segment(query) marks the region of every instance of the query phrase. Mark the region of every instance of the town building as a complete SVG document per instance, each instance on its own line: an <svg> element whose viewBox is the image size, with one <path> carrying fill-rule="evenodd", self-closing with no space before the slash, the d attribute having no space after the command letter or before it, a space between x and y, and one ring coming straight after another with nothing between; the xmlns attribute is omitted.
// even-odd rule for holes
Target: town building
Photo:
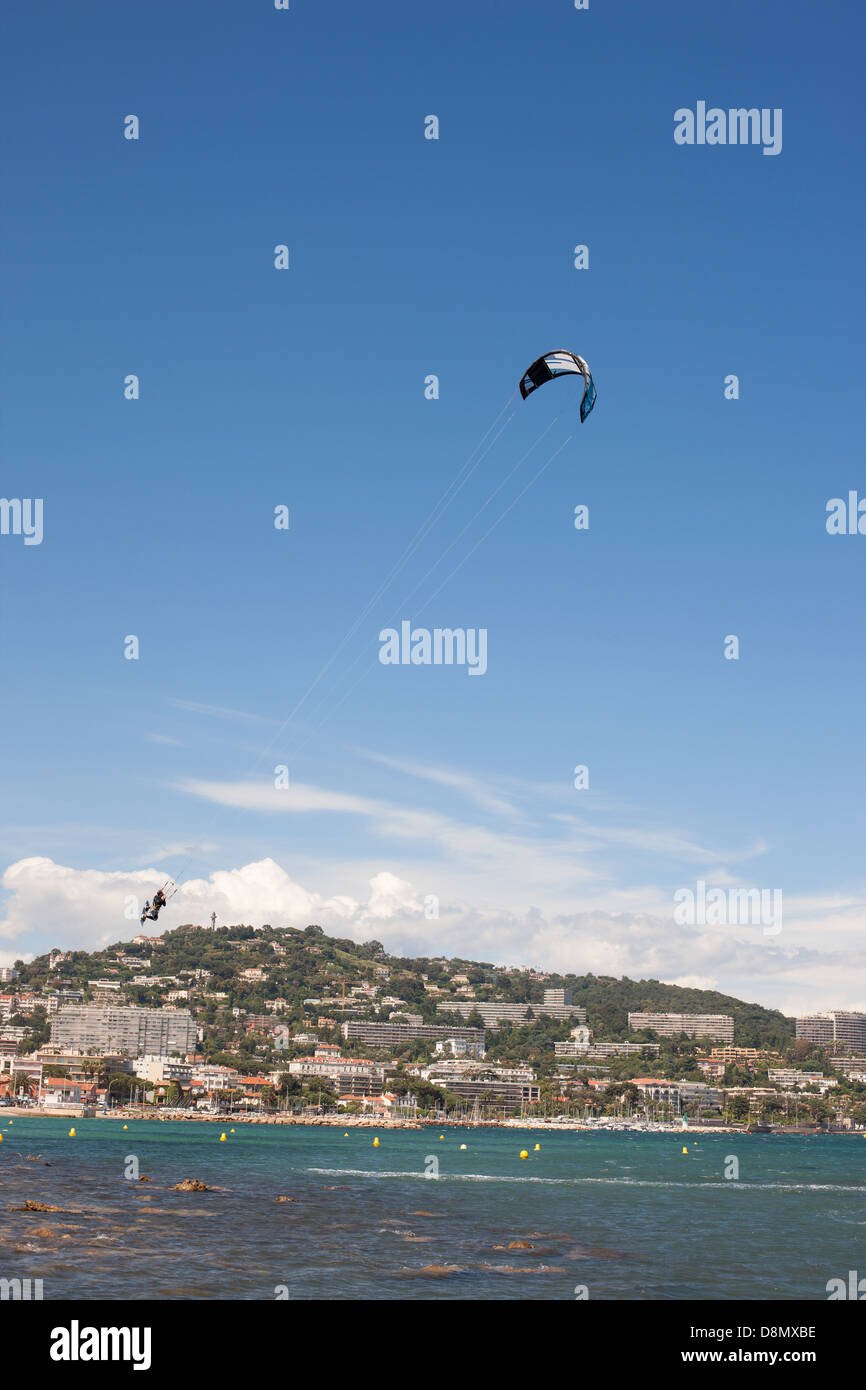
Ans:
<svg viewBox="0 0 866 1390"><path fill-rule="evenodd" d="M504 1001L494 1002L466 1002L440 1001L438 1007L440 1012L458 1013L464 1018L468 1018L477 1012L482 1019L485 1027L494 1028L504 1023L522 1024L539 1017L548 1017L561 1020L575 1018L584 1023L586 1019L586 1009L568 1004L546 1003L537 1001L516 1004ZM563 991L551 991L556 994Z"/></svg>
<svg viewBox="0 0 866 1390"><path fill-rule="evenodd" d="M288 1074L309 1080L319 1077L333 1083L340 1096L381 1095L384 1088L385 1066L370 1059L344 1057L336 1045L318 1044L313 1056L293 1059L287 1065Z"/></svg>
<svg viewBox="0 0 866 1390"><path fill-rule="evenodd" d="M727 1046L725 1047L715 1047L710 1050L709 1058L715 1061L721 1061L726 1064L752 1067L764 1057L778 1055L750 1048Z"/></svg>
<svg viewBox="0 0 866 1390"><path fill-rule="evenodd" d="M66 1072L67 1078L83 1085L90 1085L97 1076L109 1076L128 1071L128 1063L119 1052L111 1052L75 1049L67 1049L49 1043L34 1054L35 1060L44 1066L61 1068Z"/></svg>
<svg viewBox="0 0 866 1390"><path fill-rule="evenodd" d="M81 1004L84 999L84 991L68 988L55 990L47 997L47 1011L49 1015L54 1014L64 1004Z"/></svg>
<svg viewBox="0 0 866 1390"><path fill-rule="evenodd" d="M628 1025L630 1032L652 1030L662 1037L678 1037L682 1034L694 1038L712 1038L724 1042L733 1042L734 1025L732 1016L709 1014L657 1013L639 1011L628 1013Z"/></svg>
<svg viewBox="0 0 866 1390"><path fill-rule="evenodd" d="M189 1010L167 1008L157 1009L141 1008L133 1005L116 1007L106 1004L90 1005L63 1005L58 1009L51 1022L51 1042L60 1047L78 1050L119 1052L128 1055L185 1053L193 1050L197 1037L197 1026Z"/></svg>
<svg viewBox="0 0 866 1390"><path fill-rule="evenodd" d="M822 1072L798 1070L790 1068L769 1068L768 1073L768 1080L775 1085L787 1089L803 1089L808 1086L814 1085L823 1091L837 1086L837 1079L825 1077Z"/></svg>
<svg viewBox="0 0 866 1390"><path fill-rule="evenodd" d="M685 1106L699 1104L704 1108L721 1108L722 1092L702 1082L672 1081L663 1078L633 1078L628 1084L636 1086L644 1097L654 1103L670 1105L675 1113L681 1113Z"/></svg>
<svg viewBox="0 0 866 1390"><path fill-rule="evenodd" d="M866 1053L866 1013L845 1011L828 1011L800 1017L795 1020L795 1034L797 1039L802 1039L823 1047L845 1046L858 1053Z"/></svg>
<svg viewBox="0 0 866 1390"><path fill-rule="evenodd" d="M483 1029L449 1026L445 1027L433 1025L409 1025L393 1023L353 1021L342 1024L341 1032L346 1042L357 1042L377 1048L390 1048L409 1041L431 1041L461 1038L484 1045L485 1034Z"/></svg>
<svg viewBox="0 0 866 1390"><path fill-rule="evenodd" d="M727 1065L724 1061L711 1058L703 1058L697 1060L697 1067L705 1076L716 1079L723 1079Z"/></svg>
<svg viewBox="0 0 866 1390"><path fill-rule="evenodd" d="M43 1080L42 1087L42 1104L47 1109L70 1106L82 1106L84 1090L81 1084L70 1080L59 1078L48 1078Z"/></svg>
<svg viewBox="0 0 866 1390"><path fill-rule="evenodd" d="M557 1058L585 1058L595 1060L618 1056L639 1056L646 1053L658 1055L660 1044L644 1043L610 1042L597 1042L584 1044L576 1039L554 1043L554 1051Z"/></svg>
<svg viewBox="0 0 866 1390"><path fill-rule="evenodd" d="M484 1058L486 1051L483 1041L451 1036L446 1038L437 1040L434 1045L434 1053L438 1056L448 1056L456 1058L471 1058L480 1059Z"/></svg>
<svg viewBox="0 0 866 1390"><path fill-rule="evenodd" d="M0 1055L0 1077L7 1076L13 1084L20 1077L27 1077L27 1083L33 1092L40 1093L43 1076L43 1065L32 1056Z"/></svg>
<svg viewBox="0 0 866 1390"><path fill-rule="evenodd" d="M241 1075L236 1069L218 1064L210 1063L196 1062L192 1064L191 1083L194 1087L201 1088L209 1092L219 1090L230 1090L237 1089L241 1080Z"/></svg>
<svg viewBox="0 0 866 1390"><path fill-rule="evenodd" d="M186 1060L163 1055L145 1055L135 1059L132 1064L132 1072L138 1078L149 1083L176 1083L182 1086L191 1084L193 1077L193 1065Z"/></svg>
<svg viewBox="0 0 866 1390"><path fill-rule="evenodd" d="M429 1082L455 1095L471 1101L478 1100L494 1101L503 1107L537 1103L540 1097L540 1086L534 1082L506 1080L487 1076L469 1076L455 1077L431 1067Z"/></svg>

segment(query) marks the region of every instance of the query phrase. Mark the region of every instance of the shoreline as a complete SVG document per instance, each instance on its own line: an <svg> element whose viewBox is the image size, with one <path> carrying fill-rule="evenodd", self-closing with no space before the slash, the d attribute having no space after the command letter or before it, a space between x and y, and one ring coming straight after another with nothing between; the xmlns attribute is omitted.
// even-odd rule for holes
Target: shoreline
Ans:
<svg viewBox="0 0 866 1390"><path fill-rule="evenodd" d="M128 1122L143 1121L217 1124L225 1127L234 1124L253 1125L330 1127L348 1129L461 1129L514 1129L530 1131L597 1133L654 1133L672 1135L748 1134L747 1125L666 1125L596 1124L582 1120L561 1121L515 1118L492 1121L413 1119L392 1116L380 1117L361 1115L228 1115L172 1113L168 1115L119 1108L108 1112L82 1113L82 1107L59 1107L52 1111L36 1108L5 1107L0 1115L12 1118L54 1118L66 1120L91 1119ZM803 1137L866 1136L865 1130L832 1131L792 1129L790 1133ZM775 1130L758 1132L784 1135L789 1132L783 1127Z"/></svg>

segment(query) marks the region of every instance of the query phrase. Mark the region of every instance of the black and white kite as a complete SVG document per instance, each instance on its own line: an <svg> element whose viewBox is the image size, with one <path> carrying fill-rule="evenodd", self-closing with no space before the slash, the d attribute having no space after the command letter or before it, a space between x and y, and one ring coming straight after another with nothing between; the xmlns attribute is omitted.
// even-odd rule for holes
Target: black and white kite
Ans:
<svg viewBox="0 0 866 1390"><path fill-rule="evenodd" d="M596 401L596 390L589 367L585 360L576 354L566 350L556 350L540 357L530 365L520 382L520 391L523 399L545 383L560 376L576 374L582 376L585 384L580 407L580 418L583 423L590 413Z"/></svg>

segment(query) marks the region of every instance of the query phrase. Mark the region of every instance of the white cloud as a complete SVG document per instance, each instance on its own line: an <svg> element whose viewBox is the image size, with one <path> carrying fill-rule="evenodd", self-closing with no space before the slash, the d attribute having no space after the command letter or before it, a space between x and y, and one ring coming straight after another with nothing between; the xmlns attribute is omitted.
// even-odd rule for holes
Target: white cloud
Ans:
<svg viewBox="0 0 866 1390"><path fill-rule="evenodd" d="M716 977L693 975L684 975L670 980L670 983L685 988L705 990L718 990L719 986Z"/></svg>
<svg viewBox="0 0 866 1390"><path fill-rule="evenodd" d="M177 699L173 699L168 702L177 708L188 712L223 718L232 718L274 724L278 722L274 719L255 714L219 706L214 706L203 703Z"/></svg>
<svg viewBox="0 0 866 1390"><path fill-rule="evenodd" d="M371 816L385 814L388 804L350 794L330 791L305 784L293 782L287 787L277 789L271 781L259 780L240 782L211 782L186 778L177 784L179 790L225 806L248 810L266 811L284 814L304 814L315 811L324 811Z"/></svg>
<svg viewBox="0 0 866 1390"><path fill-rule="evenodd" d="M596 871L578 857L579 846L570 830L560 831L557 839L503 833L430 811L424 811L379 800L297 783L278 789L270 781L214 782L188 779L178 783L178 789L225 806L290 815L323 812L361 816L376 835L398 842L411 842L438 849L448 861L491 876L505 873L528 886L575 886L596 876Z"/></svg>
<svg viewBox="0 0 866 1390"><path fill-rule="evenodd" d="M797 1013L820 1008L861 1008L866 1006L866 969L860 948L862 931L827 936L816 918L808 942L764 937L759 929L680 927L669 917L636 912L593 910L554 914L533 908L518 912L504 907L480 908L455 896L442 896L438 918L430 920L424 914L424 892L404 876L383 868L368 877L364 899L347 894L323 895L301 884L271 858L183 883L152 931L190 922L206 925L213 910L221 923L303 927L315 921L328 931L360 941L376 936L392 953L414 955L457 955L511 965L529 964L565 972L650 978L702 988L711 988ZM165 880L164 872L153 869L108 872L74 869L45 858L28 858L9 866L1 882L8 896L6 921L0 924L0 937L15 943L15 950L2 952L3 963L57 946L91 950L137 934L139 921L123 916L129 897L142 901Z"/></svg>
<svg viewBox="0 0 866 1390"><path fill-rule="evenodd" d="M370 877L368 901L360 902L347 894L328 897L306 889L270 858L232 869L214 871L209 878L183 881L156 924L145 924L151 935L189 921L204 926L215 910L220 923L303 927L314 922L339 934L368 938L371 926L409 920L423 915L423 902L410 883L385 870ZM3 964L11 964L16 957L45 951L56 945L65 949L98 949L117 940L128 940L139 932L139 908L166 880L165 872L154 869L112 872L73 869L43 857L20 860L6 870L1 884L9 896L5 921L0 922L0 937L18 943L16 950L4 954ZM131 898L135 900L131 916L127 915Z"/></svg>
<svg viewBox="0 0 866 1390"><path fill-rule="evenodd" d="M765 855L769 846L762 840L753 845L736 851L714 849L698 844L686 834L673 830L642 827L619 827L591 824L582 817L558 814L554 818L573 827L588 839L605 844L698 863L720 865ZM716 871L714 881L725 876Z"/></svg>
<svg viewBox="0 0 866 1390"><path fill-rule="evenodd" d="M478 777L441 765L433 766L366 750L359 750L361 756L397 771L459 792L486 810L498 815L515 818L519 813L516 808L502 795L493 790Z"/></svg>

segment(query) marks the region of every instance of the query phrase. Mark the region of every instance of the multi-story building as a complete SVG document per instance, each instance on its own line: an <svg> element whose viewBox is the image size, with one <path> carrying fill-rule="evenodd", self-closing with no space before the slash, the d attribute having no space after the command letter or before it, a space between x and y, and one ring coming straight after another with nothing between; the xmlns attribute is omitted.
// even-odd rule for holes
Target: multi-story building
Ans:
<svg viewBox="0 0 866 1390"><path fill-rule="evenodd" d="M270 1031L274 1026L274 1018L269 1015L252 1014L245 1016L243 1022L244 1031Z"/></svg>
<svg viewBox="0 0 866 1390"><path fill-rule="evenodd" d="M586 1009L568 1004L547 1003L535 1001L531 1003L489 1002L465 1002L441 1001L438 1006L440 1012L458 1013L464 1018L469 1018L477 1011L486 1027L494 1028L503 1023L522 1024L528 1021L526 1016L530 1011L533 1018L541 1016L564 1020L576 1017L581 1023L586 1021ZM560 994L564 991L551 991Z"/></svg>
<svg viewBox="0 0 866 1390"><path fill-rule="evenodd" d="M118 1052L135 1057L145 1054L166 1055L175 1052L185 1053L194 1050L197 1034L197 1024L188 1010L167 1008L157 1009L100 1004L96 1005L63 1005L57 1011L51 1023L51 1042L57 1046L77 1050Z"/></svg>
<svg viewBox="0 0 866 1390"><path fill-rule="evenodd" d="M638 1056L647 1052L657 1056L660 1044L644 1043L600 1042L582 1044L578 1039L554 1043L555 1055L559 1058L584 1058L594 1060L617 1056Z"/></svg>
<svg viewBox="0 0 866 1390"><path fill-rule="evenodd" d="M556 1080L559 1084L573 1093L583 1088L583 1076L586 1075L588 1079L610 1078L610 1068L594 1064L590 1067L581 1068L579 1076L570 1068L565 1071L561 1065L555 1073Z"/></svg>
<svg viewBox="0 0 866 1390"><path fill-rule="evenodd" d="M681 1034L694 1038L710 1038L729 1043L733 1041L734 1024L732 1016L722 1015L674 1013L656 1013L639 1011L628 1013L628 1024L630 1031L641 1031L650 1029L664 1037L677 1037Z"/></svg>
<svg viewBox="0 0 866 1390"><path fill-rule="evenodd" d="M795 1022L796 1037L824 1047L843 1045L858 1053L866 1053L866 1013L843 1011L827 1011L797 1018Z"/></svg>
<svg viewBox="0 0 866 1390"><path fill-rule="evenodd" d="M34 1059L45 1066L62 1068L66 1072L68 1079L84 1084L92 1085L95 1077L102 1075L109 1076L127 1071L127 1062L119 1052L87 1051L65 1048L50 1044L37 1051Z"/></svg>
<svg viewBox="0 0 866 1390"><path fill-rule="evenodd" d="M674 1081L656 1078L635 1078L627 1084L636 1086L643 1096L655 1103L671 1105L676 1113L681 1112L684 1106L691 1104L700 1104L705 1108L720 1108L723 1092L702 1082Z"/></svg>
<svg viewBox="0 0 866 1390"><path fill-rule="evenodd" d="M831 1065L837 1070L841 1071L847 1080L859 1082L866 1082L866 1063L855 1058L836 1058L831 1061Z"/></svg>
<svg viewBox="0 0 866 1390"><path fill-rule="evenodd" d="M230 1090L238 1088L241 1080L241 1075L236 1069L218 1064L197 1062L192 1064L191 1084L195 1087L199 1087L207 1091L224 1090Z"/></svg>
<svg viewBox="0 0 866 1390"><path fill-rule="evenodd" d="M66 989L61 988L52 993L48 998L47 1009L49 1014L53 1014L64 1004L71 1004L82 1003L84 998L84 990Z"/></svg>
<svg viewBox="0 0 866 1390"><path fill-rule="evenodd" d="M724 1047L715 1047L710 1050L709 1058L714 1061L720 1061L726 1064L744 1065L749 1066L756 1063L764 1056L778 1054L766 1054L757 1049L729 1046Z"/></svg>
<svg viewBox="0 0 866 1390"><path fill-rule="evenodd" d="M132 1064L133 1074L143 1081L156 1084L175 1082L180 1085L189 1085L193 1078L193 1064L185 1060L168 1056L145 1055L135 1059Z"/></svg>
<svg viewBox="0 0 866 1390"><path fill-rule="evenodd" d="M434 1077L456 1079L484 1076L500 1081L533 1082L537 1079L533 1068L526 1064L514 1067L503 1067L472 1059L438 1059L428 1064L419 1064L406 1070L427 1079Z"/></svg>
<svg viewBox="0 0 866 1390"><path fill-rule="evenodd" d="M19 1044L27 1036L28 1030L23 1026L18 1025L2 1024L0 1027L0 1037L5 1042Z"/></svg>
<svg viewBox="0 0 866 1390"><path fill-rule="evenodd" d="M479 1059L484 1058L486 1051L484 1042L463 1037L456 1038L451 1036L444 1039L437 1040L434 1045L434 1053L438 1056Z"/></svg>
<svg viewBox="0 0 866 1390"><path fill-rule="evenodd" d="M768 1080L772 1083L785 1089L801 1089L813 1084L823 1091L834 1087L838 1084L836 1079L826 1077L820 1072L798 1070L789 1068L769 1068L768 1073Z"/></svg>
<svg viewBox="0 0 866 1390"><path fill-rule="evenodd" d="M312 1057L296 1058L288 1063L287 1070L290 1075L310 1080L318 1077L333 1083L340 1096L381 1095L384 1089L385 1066L364 1058L348 1058L340 1055L339 1050L320 1045Z"/></svg>
<svg viewBox="0 0 866 1390"><path fill-rule="evenodd" d="M41 1088L43 1076L43 1065L32 1056L0 1055L0 1076L6 1075L11 1079L19 1077L26 1077L30 1085L37 1089Z"/></svg>
<svg viewBox="0 0 866 1390"><path fill-rule="evenodd" d="M558 988L545 988L543 992L543 998L544 1004L571 1008L573 1000L572 992L570 989Z"/></svg>
<svg viewBox="0 0 866 1390"><path fill-rule="evenodd" d="M697 1068L706 1076L717 1079L723 1079L727 1064L720 1059L706 1058L697 1059Z"/></svg>
<svg viewBox="0 0 866 1390"><path fill-rule="evenodd" d="M524 1081L511 1081L487 1077L461 1077L441 1076L434 1067L429 1077L430 1084L441 1087L453 1094L468 1100L492 1100L504 1106L513 1106L536 1103L540 1096L540 1086L536 1083Z"/></svg>
<svg viewBox="0 0 866 1390"><path fill-rule="evenodd" d="M484 1045L485 1034L483 1029L463 1027L427 1025L367 1022L353 1020L343 1024L341 1030L346 1041L359 1042L368 1046L385 1048L397 1046L408 1041L434 1041L461 1038Z"/></svg>

